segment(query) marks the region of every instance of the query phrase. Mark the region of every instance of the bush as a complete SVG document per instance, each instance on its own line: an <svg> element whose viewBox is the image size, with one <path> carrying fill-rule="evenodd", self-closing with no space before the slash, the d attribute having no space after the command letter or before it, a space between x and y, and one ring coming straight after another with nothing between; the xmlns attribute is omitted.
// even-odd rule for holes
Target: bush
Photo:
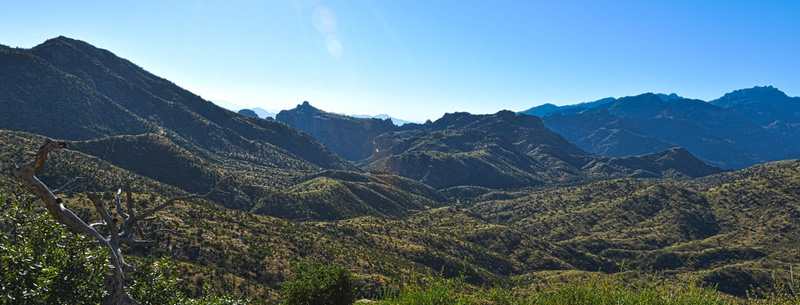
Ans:
<svg viewBox="0 0 800 305"><path fill-rule="evenodd" d="M190 299L178 289L177 285L181 280L167 275L165 271L169 269L169 259L163 258L155 261L150 262L137 270L133 275L131 279L133 284L128 287L129 295L144 305L164 305L168 304L183 305L234 305L247 304L250 300L242 300L230 295L212 292L207 286L202 288L204 290L200 298Z"/></svg>
<svg viewBox="0 0 800 305"><path fill-rule="evenodd" d="M434 277L428 285L422 286L418 283L406 283L399 294L387 297L382 304L401 305L461 305L476 304L475 298L467 294L463 293L462 289L464 276L458 276L460 277L448 279L439 277Z"/></svg>
<svg viewBox="0 0 800 305"><path fill-rule="evenodd" d="M108 268L108 252L101 247L93 246L90 239L81 235L72 233L53 219L48 212L40 208L34 209L31 203L21 198L7 199L0 191L0 305L11 304L100 304L106 288L104 282ZM165 275L164 270L168 268L168 261L160 260L143 266L128 279L134 283L128 289L132 297L144 304L169 304L222 305L247 304L248 300L241 300L235 297L208 291L198 299L189 299L176 288L177 279Z"/></svg>
<svg viewBox="0 0 800 305"><path fill-rule="evenodd" d="M87 238L69 232L59 224L45 211L32 209L32 204L20 198L6 198L0 192L0 304L100 304L104 290L104 281L107 262L107 253L100 248L91 246Z"/></svg>
<svg viewBox="0 0 800 305"><path fill-rule="evenodd" d="M355 299L356 279L347 268L339 264L325 265L319 262L297 262L292 267L293 278L283 283L280 292L283 299L283 304L290 305L304 305L308 304L331 305L349 305L353 303Z"/></svg>

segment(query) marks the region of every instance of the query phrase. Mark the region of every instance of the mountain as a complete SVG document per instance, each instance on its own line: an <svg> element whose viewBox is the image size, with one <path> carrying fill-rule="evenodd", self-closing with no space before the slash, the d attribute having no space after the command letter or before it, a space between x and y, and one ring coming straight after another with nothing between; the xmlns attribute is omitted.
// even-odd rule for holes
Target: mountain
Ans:
<svg viewBox="0 0 800 305"><path fill-rule="evenodd" d="M727 109L699 100L671 97L666 99L662 96L648 93L636 96L625 97L589 108L573 108L545 115L542 119L548 127L589 152L614 157L656 152L672 146L684 147L704 161L715 166L731 168L742 168L766 161L787 159L800 156L800 152L790 139L757 124L738 112Z"/></svg>
<svg viewBox="0 0 800 305"><path fill-rule="evenodd" d="M410 131L389 133L376 138L375 142L380 151L365 168L373 172L390 173L414 179L437 188L444 188L462 185L475 185L493 188L516 188L543 184L550 181L537 176L545 171L543 166L517 149L513 144L496 134L474 129L458 129L428 132Z"/></svg>
<svg viewBox="0 0 800 305"><path fill-rule="evenodd" d="M358 118L374 118L383 120L390 119L395 125L400 126L411 123L415 123L413 122L404 120L396 118L394 118L386 114L379 114L374 116L366 115L350 115L350 116Z"/></svg>
<svg viewBox="0 0 800 305"><path fill-rule="evenodd" d="M397 126L393 124L391 120L384 120L372 118L357 118L323 111L312 106L306 101L293 109L280 111L276 116L276 120L287 124L311 135L326 145L332 150L346 159L353 161L362 159L371 155L374 151L373 139L377 136L386 132L396 130Z"/></svg>
<svg viewBox="0 0 800 305"><path fill-rule="evenodd" d="M488 115L475 115L463 112L449 113L437 120L423 124L408 124L398 127L384 120L351 117L322 111L305 102L294 109L280 112L277 119L314 136L344 157L355 162L361 169L372 172L393 174L417 180L439 189L467 185L494 188L513 188L596 179L637 176L660 177L669 172L683 172L676 169L669 171L666 167L655 170L660 166L672 166L678 163L643 164L658 158L642 158L637 162L623 162L593 155L584 151L547 127L538 117L506 111ZM662 149L667 154L680 153L676 158L695 165L695 157L677 150L666 150L675 146L663 142ZM685 172L682 177L695 177L700 173L708 174L718 171L709 167L707 171Z"/></svg>
<svg viewBox="0 0 800 305"><path fill-rule="evenodd" d="M0 114L0 128L29 131L44 135L71 140L82 140L114 135L150 133L163 134L179 145L206 159L215 160L232 159L299 169L327 168L332 169L353 169L350 165L315 140L280 123L241 116L219 107L105 50L99 49L84 42L59 36L29 50L2 47L0 62L4 67L0 73L2 95L0 99L7 110Z"/></svg>
<svg viewBox="0 0 800 305"><path fill-rule="evenodd" d="M745 116L754 122L762 126L768 126L772 124L776 121L780 121L788 123L796 123L800 122L800 97L790 97L778 89L771 86L759 87L753 87L753 88L737 90L726 94L720 98L709 102L710 104L734 111Z"/></svg>
<svg viewBox="0 0 800 305"><path fill-rule="evenodd" d="M675 145L650 135L637 127L633 124L604 110L593 112L584 112L573 114L566 114L556 113L542 118L546 124L581 148L599 155L613 157L620 157L632 155L639 155L669 149Z"/></svg>
<svg viewBox="0 0 800 305"><path fill-rule="evenodd" d="M368 215L399 217L429 207L439 206L445 198L415 182L389 183L395 180L364 175L360 179L378 179L370 183L357 184L351 179L361 171L309 135L280 122L240 115L221 108L105 50L96 48L84 42L59 36L31 49L14 49L0 46L0 106L5 110L0 113L0 129L31 132L39 135L67 140L71 148L131 172L188 192L206 191L209 185L227 176L236 177L225 187L229 194L215 199L227 207L294 219L335 219ZM325 185L326 192L316 196L324 205L310 205L306 197L316 185ZM309 178L326 171L353 171L353 175L335 175L309 183ZM279 201L279 208L267 209L263 207L276 206ZM392 126L388 121L374 120ZM330 207L335 207L336 213L331 212Z"/></svg>
<svg viewBox="0 0 800 305"><path fill-rule="evenodd" d="M363 169L374 172L394 174L418 180L439 189L467 185L493 188L511 188L617 177L697 177L719 172L718 168L707 166L684 149L672 149L649 155L624 158L601 157L587 153L557 134L549 130L538 117L522 114L518 115L510 111L501 111L491 115L474 115L466 113L447 114L438 120L421 125L411 126L405 131L390 132L377 137L375 141L378 152L371 157L358 162Z"/></svg>
<svg viewBox="0 0 800 305"><path fill-rule="evenodd" d="M282 123L238 115L217 106L107 51L73 39L59 36L29 50L4 48L3 59L7 61L11 71L23 70L28 66L37 66L36 80L23 78L31 73L4 73L5 101L25 102L44 109L64 109L57 113L45 112L43 117L35 107L10 107L6 119L0 127L15 130L24 130L71 140L87 140L122 135L153 134L162 136L195 157L218 165L221 171L258 171L252 184L270 186L278 190L297 184L304 176L323 170L360 170L345 160L358 161L376 156L377 137L386 133L417 130L420 141L426 141L427 133L458 129L484 131L468 150L463 147L447 152L449 161L437 164L433 171L441 173L440 182L430 182L438 187L455 186L473 180L451 181L453 175L444 175L456 165L464 169L476 164L505 178L489 182L489 176L483 177L479 186L514 187L581 180L587 177L601 177L634 174L638 169L623 169L618 166L598 167L598 162L605 164L550 130L538 118L506 111L491 115L477 116L464 113L449 114L429 124L407 124L399 128L389 120L357 118L330 113L315 108L306 102L293 109L280 112L276 118L308 134L302 133ZM52 98L26 96L23 89L38 81L59 80L58 86L37 92L51 92ZM358 163L376 172L397 174L396 168L377 158ZM60 114L83 113L75 120L67 120L60 129L40 122L63 120ZM412 168L403 176L421 179L429 168ZM141 163L128 163L126 167L137 173L157 173L137 166L148 166ZM75 104L55 97L56 91L60 93L74 91ZM491 158L466 159L460 160L466 154L489 154ZM235 205L253 208L257 197L247 196L249 203ZM243 192L263 195L261 190L241 188ZM32 125L22 118L44 117ZM590 104L603 106L621 104L615 101ZM594 170L590 173L583 168L590 164ZM46 87L54 82L46 82L40 87ZM394 149L396 157L403 154ZM610 110L624 109L616 106ZM500 154L497 147L506 153ZM474 173L479 178L482 172Z"/></svg>
<svg viewBox="0 0 800 305"><path fill-rule="evenodd" d="M673 100L673 99L678 100L678 99L682 99L684 98L674 93L667 94L659 93L655 94L661 99L664 101Z"/></svg>
<svg viewBox="0 0 800 305"><path fill-rule="evenodd" d="M245 116L258 118L259 116L257 113L252 110L248 109L242 109L238 111L237 112L237 113Z"/></svg>
<svg viewBox="0 0 800 305"><path fill-rule="evenodd" d="M269 118L274 119L276 114L275 110L266 110L262 108L258 107L250 109L258 115L258 117L265 119Z"/></svg>
<svg viewBox="0 0 800 305"><path fill-rule="evenodd" d="M791 145L795 148L800 148L800 97L789 97L784 93L776 88L769 86L765 87L757 87L746 89L737 90L726 94L721 98L708 102L712 104L741 114L764 128L774 136L785 139L785 142Z"/></svg>
<svg viewBox="0 0 800 305"><path fill-rule="evenodd" d="M615 101L616 99L610 97L591 102L582 103L573 105L557 106L553 104L548 103L538 106L519 112L525 114L535 116L542 117L546 116L550 114L563 112L568 111L576 111L584 109L590 108Z"/></svg>

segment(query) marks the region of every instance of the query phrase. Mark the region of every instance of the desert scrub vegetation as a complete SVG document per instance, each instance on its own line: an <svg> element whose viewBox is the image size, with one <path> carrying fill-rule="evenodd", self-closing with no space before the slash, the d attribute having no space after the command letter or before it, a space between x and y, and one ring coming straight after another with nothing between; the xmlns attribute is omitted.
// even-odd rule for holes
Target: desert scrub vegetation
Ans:
<svg viewBox="0 0 800 305"><path fill-rule="evenodd" d="M346 305L351 304L355 301L356 293L356 279L352 274L350 270L339 264L326 265L319 262L295 262L292 267L293 276L290 280L286 281L281 284L282 288L280 292L283 300L281 304L288 305L304 305L309 304L332 305Z"/></svg>
<svg viewBox="0 0 800 305"><path fill-rule="evenodd" d="M434 277L425 283L419 281L406 283L399 292L389 293L378 304L389 305L509 305L623 305L627 304L636 305L715 305L762 304L774 305L783 304L800 304L800 287L796 281L776 285L768 291L753 291L750 297L739 298L716 291L713 287L701 287L693 281L681 283L669 282L659 279L654 274L639 274L643 280L633 282L620 276L602 276L594 275L587 278L571 278L562 283L556 283L527 287L485 287L475 288L464 282L464 277L448 278Z"/></svg>

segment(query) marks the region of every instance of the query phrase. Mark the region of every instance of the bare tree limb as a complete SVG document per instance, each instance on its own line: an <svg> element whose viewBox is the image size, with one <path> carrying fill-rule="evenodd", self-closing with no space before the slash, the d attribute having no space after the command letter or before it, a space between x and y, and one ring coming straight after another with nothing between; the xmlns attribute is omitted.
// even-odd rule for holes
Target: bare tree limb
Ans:
<svg viewBox="0 0 800 305"><path fill-rule="evenodd" d="M127 213L125 213L122 207L121 202L121 196L122 188L118 189L115 200L118 214L123 218L126 219L129 217Z"/></svg>
<svg viewBox="0 0 800 305"><path fill-rule="evenodd" d="M160 205L144 211L137 217L146 218L157 212L178 201L185 201L195 199L208 199L213 193L217 192L221 184L232 177L229 176L224 178L219 181L206 193L202 195L195 194L189 195L172 197Z"/></svg>
<svg viewBox="0 0 800 305"><path fill-rule="evenodd" d="M20 166L13 166L10 170L11 175L38 199L42 201L49 212L57 221L65 225L69 230L90 236L94 239L96 244L107 249L109 253L109 259L112 266L111 273L105 280L107 293L103 300L103 304L139 305L138 301L132 300L125 291L125 279L124 272L134 268L125 263L119 244L134 246L151 245L155 241L135 239L137 235L144 239L158 232L168 232L180 234L168 229L159 229L145 233L139 225L139 221L148 221L156 218L152 215L179 201L185 201L193 199L208 199L214 192L220 192L219 187L229 176L217 182L207 193L200 195L196 194L172 197L159 205L137 214L135 208L131 187L132 177L127 177L123 181L123 188L118 190L115 199L117 212L123 221L121 226L110 214L101 195L94 193L87 194L103 222L87 224L62 204L62 200L54 195L64 190L80 179L75 178L60 188L52 191L42 182L35 175L43 169L48 154L55 150L65 148L66 142L57 142L48 139L38 151L35 160ZM106 227L110 236L105 236L98 231L98 227ZM122 192L124 188L126 198L127 212L122 205Z"/></svg>
<svg viewBox="0 0 800 305"><path fill-rule="evenodd" d="M58 194L68 189L73 184L82 179L84 179L81 177L75 177L59 188L55 189L51 191L54 195ZM38 200L40 196L33 196L29 198L29 200L34 201Z"/></svg>
<svg viewBox="0 0 800 305"><path fill-rule="evenodd" d="M121 267L126 271L129 270L133 270L132 266L125 263L120 250L119 233L117 224L112 218L106 208L101 196L96 193L88 193L87 195L93 204L98 213L104 221L109 231L110 236L108 238L111 249L115 252L119 259Z"/></svg>
<svg viewBox="0 0 800 305"><path fill-rule="evenodd" d="M78 217L71 211L63 206L61 199L56 197L50 189L34 175L43 169L48 154L52 151L66 147L66 142L58 142L48 139L38 152L34 161L25 164L20 167L14 166L11 170L12 177L23 185L27 190L40 198L51 215L58 221L74 232L83 234L93 237L99 244L108 249L110 261L112 265L112 273L106 280L108 295L103 299L103 304L139 304L128 296L124 289L124 283L123 262L119 253L112 248L108 240Z"/></svg>
<svg viewBox="0 0 800 305"><path fill-rule="evenodd" d="M97 228L98 227L104 227L108 225L104 222L99 222L97 223L93 223L89 224L90 227L96 230Z"/></svg>

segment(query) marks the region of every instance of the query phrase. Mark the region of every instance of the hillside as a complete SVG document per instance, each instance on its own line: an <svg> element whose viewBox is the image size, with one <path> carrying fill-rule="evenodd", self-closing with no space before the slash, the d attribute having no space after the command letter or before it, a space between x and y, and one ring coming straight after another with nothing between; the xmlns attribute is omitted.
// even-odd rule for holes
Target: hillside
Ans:
<svg viewBox="0 0 800 305"><path fill-rule="evenodd" d="M395 174L417 180L438 188L470 185L491 188L514 188L620 177L679 178L699 177L719 172L719 169L704 164L684 149L671 149L647 155L618 158L601 157L589 154L545 127L541 120L536 117L525 115L517 115L509 111L502 111L491 115L473 115L465 113L446 114L443 118L405 131L385 133L374 140L378 152L373 156L358 163L363 169L375 172Z"/></svg>
<svg viewBox="0 0 800 305"><path fill-rule="evenodd" d="M294 109L281 112L277 119L308 132L346 156L364 170L377 173L388 173L410 178L440 189L457 186L476 186L494 188L517 188L614 177L697 177L718 172L710 167L700 166L694 156L684 151L668 150L672 145L664 143L662 151L653 156L635 157L619 160L589 154L546 127L539 117L504 111L488 115L475 115L467 113L448 113L438 120L421 124L406 124L398 128L387 121L349 117L322 111L305 102ZM672 155L673 162L657 162L665 154ZM698 170L687 169L682 163L690 164Z"/></svg>
<svg viewBox="0 0 800 305"><path fill-rule="evenodd" d="M651 182L627 179L603 181L582 186L535 193L528 196L509 199L480 201L471 206L467 211L486 221L503 225L564 245L574 247L613 261L625 260L642 270L652 269L674 275L698 277L704 284L717 284L720 291L742 296L749 287L767 287L771 285L769 274L797 263L800 253L796 249L797 228L800 224L797 188L800 184L800 161L793 160L755 166L738 172L722 173L699 180L696 186L683 186L666 182Z"/></svg>
<svg viewBox="0 0 800 305"><path fill-rule="evenodd" d="M375 198L384 198L387 192L380 184L361 185L359 193L347 189L347 181L333 180L334 192L350 192L350 197L316 196L327 205L350 212L332 215L316 209L324 206L308 206L303 196L288 195L292 191L285 191L305 182L306 177L328 170L360 171L356 167L340 157L314 138L283 123L240 115L221 108L105 50L96 48L84 42L59 36L31 49L0 48L1 79L0 106L8 110L1 113L0 129L28 131L45 136L69 140L71 148L104 160L123 169L190 192L199 192L226 176L236 176L235 182L229 186L230 195L218 199L226 207L258 212L280 217L310 219L334 219L367 215L396 216L407 214L404 208L418 210L424 206L436 206L442 198L427 192L422 198L414 192L417 188L409 186L410 193L394 187L388 200L376 202ZM13 147L20 144L11 142L6 145ZM373 205L385 207L374 210Z"/></svg>
<svg viewBox="0 0 800 305"><path fill-rule="evenodd" d="M0 63L3 67L0 77L0 103L6 111L0 114L0 128L25 131L68 140L86 140L109 136L153 133L165 136L178 145L204 159L234 170L238 169L235 163L243 162L291 170L310 171L322 169L356 169L313 138L278 122L242 116L221 108L109 52L80 41L59 36L31 49L12 49L4 46L0 47Z"/></svg>
<svg viewBox="0 0 800 305"><path fill-rule="evenodd" d="M755 91L765 91L755 88L741 91L710 103L699 100L686 99L678 96L661 96L649 93L640 95L567 106L536 108L529 109L526 113L538 113L549 128L563 135L586 151L606 156L616 157L656 152L672 146L684 147L708 164L724 168L742 168L764 162L800 157L796 143L793 119L786 119L787 115L778 115L776 109L784 106L788 112L793 112L794 103L780 91L761 94L746 92ZM753 120L764 123L770 115L775 117L766 124L757 123ZM766 109L758 112L753 105Z"/></svg>
<svg viewBox="0 0 800 305"><path fill-rule="evenodd" d="M442 194L428 186L419 182L392 175L378 175L339 171L325 171L305 177L298 183L282 190L265 190L264 195L257 199L251 212L299 220L339 220L368 215L386 218L400 218L422 210L440 206L448 200Z"/></svg>
<svg viewBox="0 0 800 305"><path fill-rule="evenodd" d="M278 284L288 278L290 261L320 259L342 263L362 277L359 288L365 296L375 297L396 278L422 277L428 272L449 277L466 274L468 283L476 285L511 284L529 285L557 278L573 278L601 272L617 272L619 262L623 260L642 270L654 269L668 281L695 280L705 285L717 285L720 291L740 295L743 287L770 287L774 281L769 275L777 272L780 280L789 266L798 267L797 234L800 223L797 189L800 185L800 160L764 164L736 172L722 173L695 180L676 182L634 179L607 180L576 187L509 193L507 199L488 198L462 198L461 205L427 209L424 197L438 198L433 189L408 179L333 171L307 177L306 181L284 191L287 196L303 196L303 202L310 206L327 202L318 199L331 194L356 198L326 187L341 183L353 194L371 187L373 196L383 196L389 199L368 201L390 203L370 208L374 216L350 218L346 220L298 222L223 208L213 204L179 204L158 215L164 221L159 225L182 234L160 234L157 247L132 252L136 255L170 256L177 261L174 273L188 280L189 289L198 283L209 283L215 287L259 298L275 298ZM59 172L86 173L96 169L95 161L108 170L101 172L114 184L126 172L102 161L75 151L66 150L53 155L42 176L55 185L64 180ZM403 208L399 215L392 204L393 187L420 194L418 210ZM175 192L181 191L140 176L138 201L146 202L153 199L152 191ZM83 215L92 215L81 193L63 197L71 208L84 209ZM3 132L3 138L19 141L21 137L35 137L28 134ZM35 139L28 142L27 155L36 147ZM322 216L351 212L339 209ZM7 161L14 153L1 155Z"/></svg>

